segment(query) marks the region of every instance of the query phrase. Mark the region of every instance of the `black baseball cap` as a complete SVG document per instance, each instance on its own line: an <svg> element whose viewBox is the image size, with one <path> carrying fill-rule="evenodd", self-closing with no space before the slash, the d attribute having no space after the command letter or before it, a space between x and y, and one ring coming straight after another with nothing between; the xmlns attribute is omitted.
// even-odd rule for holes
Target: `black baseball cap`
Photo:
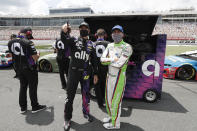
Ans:
<svg viewBox="0 0 197 131"><path fill-rule="evenodd" d="M27 35L29 39L34 39L32 35L32 29L29 27L24 27L26 28L22 28L19 33L23 33Z"/></svg>
<svg viewBox="0 0 197 131"><path fill-rule="evenodd" d="M10 38L12 39L17 37L17 35L15 34L11 34Z"/></svg>
<svg viewBox="0 0 197 131"><path fill-rule="evenodd" d="M20 31L20 33L27 33L28 31L32 32L32 29L29 27L24 27L26 28L22 28Z"/></svg>
<svg viewBox="0 0 197 131"><path fill-rule="evenodd" d="M89 28L89 24L85 22L82 22L79 26L80 29L82 26L87 26L85 27Z"/></svg>

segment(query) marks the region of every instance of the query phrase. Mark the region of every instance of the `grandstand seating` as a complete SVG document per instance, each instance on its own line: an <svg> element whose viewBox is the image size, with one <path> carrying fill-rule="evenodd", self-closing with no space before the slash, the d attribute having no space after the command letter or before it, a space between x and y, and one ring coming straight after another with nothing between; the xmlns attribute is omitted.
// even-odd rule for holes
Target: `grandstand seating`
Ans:
<svg viewBox="0 0 197 131"><path fill-rule="evenodd" d="M168 23L164 23L162 24L157 24L154 29L153 34L167 34L167 39L170 40L190 40L197 39L197 24L195 23L184 23L186 24L180 23L174 23L172 24ZM42 40L53 40L59 37L60 35L60 28L62 27L53 26L55 27L32 27L33 31L33 35L35 39ZM0 27L0 40L8 40L11 34L18 34L19 31L21 27ZM78 28L74 28L71 33L72 36L79 36L79 31L76 29Z"/></svg>
<svg viewBox="0 0 197 131"><path fill-rule="evenodd" d="M54 40L59 37L60 37L60 28L62 27L54 27L56 28L52 27L34 27L32 28L33 36L34 38L38 40ZM11 34L18 34L18 33L20 29L16 29L15 27L4 28L6 27L2 28L1 26L0 31L0 40L9 40ZM79 31L77 29L73 29L71 33L72 36L77 36L79 35Z"/></svg>
<svg viewBox="0 0 197 131"><path fill-rule="evenodd" d="M167 39L170 40L189 40L196 39L197 35L197 24L195 23L175 23L171 24L167 23L162 23L164 24L157 24L154 29L153 34L167 34Z"/></svg>

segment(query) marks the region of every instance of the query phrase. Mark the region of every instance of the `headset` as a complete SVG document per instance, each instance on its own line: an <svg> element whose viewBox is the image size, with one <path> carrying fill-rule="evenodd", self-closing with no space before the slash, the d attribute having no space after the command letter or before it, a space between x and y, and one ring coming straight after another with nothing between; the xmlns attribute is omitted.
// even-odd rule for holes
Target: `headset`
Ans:
<svg viewBox="0 0 197 131"><path fill-rule="evenodd" d="M32 35L32 31L28 31L24 34L28 35Z"/></svg>

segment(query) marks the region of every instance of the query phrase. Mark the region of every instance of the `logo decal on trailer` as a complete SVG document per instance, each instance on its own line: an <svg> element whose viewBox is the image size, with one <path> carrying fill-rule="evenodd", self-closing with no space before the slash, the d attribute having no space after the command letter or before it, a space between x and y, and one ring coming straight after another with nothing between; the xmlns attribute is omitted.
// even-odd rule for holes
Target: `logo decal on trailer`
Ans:
<svg viewBox="0 0 197 131"><path fill-rule="evenodd" d="M153 75L158 77L160 72L160 66L158 62L154 60L148 60L144 62L142 66L142 71L144 75L149 76L150 76L154 73L155 74ZM155 70L153 71L149 71L148 68L150 66L154 66L155 68Z"/></svg>

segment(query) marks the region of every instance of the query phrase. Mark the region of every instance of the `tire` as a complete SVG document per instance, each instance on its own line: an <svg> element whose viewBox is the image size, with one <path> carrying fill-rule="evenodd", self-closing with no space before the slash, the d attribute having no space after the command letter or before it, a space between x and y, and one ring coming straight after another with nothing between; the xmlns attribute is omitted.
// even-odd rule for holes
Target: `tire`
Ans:
<svg viewBox="0 0 197 131"><path fill-rule="evenodd" d="M179 67L176 72L176 78L183 80L190 80L194 78L195 76L195 72L196 72L194 68L192 66L188 65L184 65L184 66Z"/></svg>
<svg viewBox="0 0 197 131"><path fill-rule="evenodd" d="M52 72L52 64L47 60L41 60L39 63L39 71L44 72Z"/></svg>
<svg viewBox="0 0 197 131"><path fill-rule="evenodd" d="M150 89L148 90L144 93L143 98L146 102L152 103L156 101L157 101L158 97L158 95L157 91Z"/></svg>

